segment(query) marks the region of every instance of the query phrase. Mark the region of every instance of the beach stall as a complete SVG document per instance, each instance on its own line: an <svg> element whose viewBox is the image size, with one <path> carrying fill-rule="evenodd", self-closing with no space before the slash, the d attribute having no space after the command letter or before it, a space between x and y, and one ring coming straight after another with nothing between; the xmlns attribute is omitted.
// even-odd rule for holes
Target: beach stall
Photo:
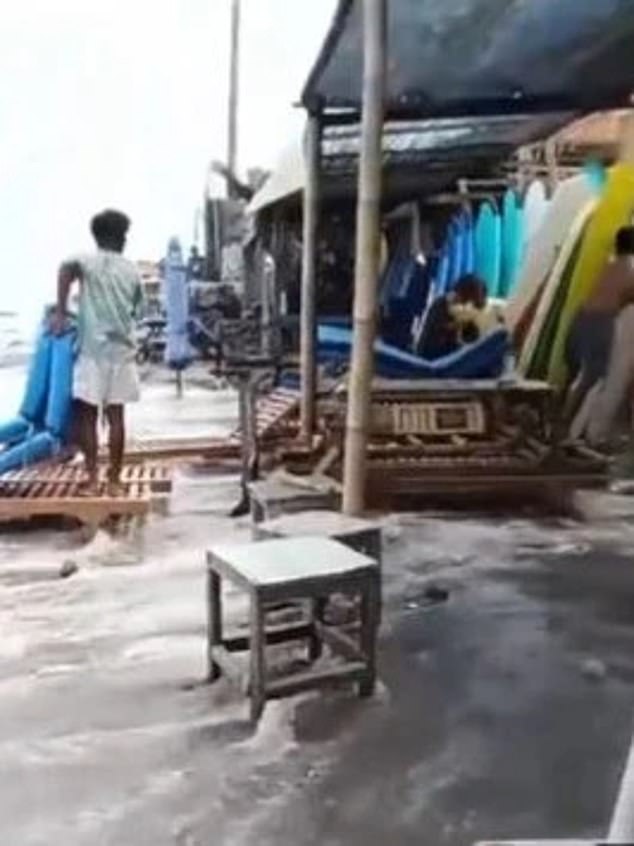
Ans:
<svg viewBox="0 0 634 846"><path fill-rule="evenodd" d="M314 374L318 347L314 303L318 209L321 194L322 140L327 126L362 122L358 210L354 320L345 445L344 504L350 512L363 508L369 443L372 435L371 389L379 298L381 182L383 163L382 143L384 120L399 121L425 118L445 119L459 116L585 114L600 109L627 105L631 89L631 65L627 45L634 28L634 8L622 0L614 0L601 6L568 2L555 8L545 1L527 7L505 2L495 9L495 27L486 2L464 2L461 16L435 0L417 3L343 0L302 95L309 116L304 201L304 253L302 329L302 406L304 429L309 430L314 420ZM494 208L479 210L476 226L475 266L488 274L490 287L505 293L518 283L517 254L524 245L517 197L506 194L501 213ZM543 462L553 482L568 477L565 462L549 431L539 431L548 458ZM537 229L546 199L536 187L530 203L530 226ZM493 260L481 246L492 240L502 245ZM448 263L455 261L459 250L449 250ZM483 54L481 44L486 36L489 49Z"/></svg>

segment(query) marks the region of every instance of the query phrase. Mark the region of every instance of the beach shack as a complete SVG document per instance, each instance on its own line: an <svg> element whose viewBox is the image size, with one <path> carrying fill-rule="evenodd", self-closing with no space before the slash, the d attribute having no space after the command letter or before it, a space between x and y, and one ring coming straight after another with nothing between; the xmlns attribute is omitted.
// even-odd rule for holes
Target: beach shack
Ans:
<svg viewBox="0 0 634 846"><path fill-rule="evenodd" d="M524 128L495 159L498 164L510 153L596 110L628 106L632 77L627 43L634 30L634 8L622 0L601 4L535 2L529 6L473 0L462 2L460 12L434 0L413 3L409 0L342 0L301 98L308 115L304 152L301 313L302 432L310 435L317 422L316 367L328 346L350 362L350 373L340 393L341 411L328 410L341 426L341 461L333 470L343 479L345 510L357 513L374 493L416 495L434 490L552 492L599 480L605 469L598 455L561 445L556 436L549 384L523 381L509 366L509 355L496 350L499 372L477 373L471 349L430 369L416 352L377 338L377 319L386 289L377 282L385 273L382 224L390 202L390 179L386 165L385 128L413 121L436 121L436 129L470 121L476 133L492 121L517 120ZM434 244L436 266L431 275L431 290L450 288L466 268L484 275L490 297L511 295L520 275L519 256L526 245L525 208L528 187L507 181L501 192L477 183L477 172L469 184L470 161L462 150L462 159L440 167L441 178L428 161L419 167L413 199L445 192L456 195L454 210ZM353 326L320 326L317 311L318 266L323 208L328 201L327 148L335 128L360 126ZM533 188L531 228L548 207L548 185ZM402 277L391 290L407 291Z"/></svg>

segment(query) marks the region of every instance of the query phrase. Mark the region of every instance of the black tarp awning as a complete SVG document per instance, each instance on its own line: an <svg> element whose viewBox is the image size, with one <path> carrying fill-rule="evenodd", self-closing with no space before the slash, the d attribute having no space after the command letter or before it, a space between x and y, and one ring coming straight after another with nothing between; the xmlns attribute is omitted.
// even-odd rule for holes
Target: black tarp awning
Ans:
<svg viewBox="0 0 634 846"><path fill-rule="evenodd" d="M387 118L565 111L590 111L627 105L634 86L634 0L388 0L389 28ZM362 64L362 0L341 0L333 25L305 88L302 102L310 110L322 109L332 117L342 110L360 111Z"/></svg>

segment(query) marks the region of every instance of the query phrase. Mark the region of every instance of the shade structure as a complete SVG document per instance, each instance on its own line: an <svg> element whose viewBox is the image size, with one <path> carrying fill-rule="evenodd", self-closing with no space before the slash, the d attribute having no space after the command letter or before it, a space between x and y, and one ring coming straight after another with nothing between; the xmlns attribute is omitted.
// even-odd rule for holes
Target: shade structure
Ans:
<svg viewBox="0 0 634 846"><path fill-rule="evenodd" d="M388 118L539 112L566 110L585 112L628 104L634 81L634 52L631 47L634 30L634 3L628 0L472 0L389 0L389 37L386 102ZM341 0L333 24L303 92L303 104L310 110L324 111L325 118L341 118L341 110L359 111L362 67L362 0Z"/></svg>

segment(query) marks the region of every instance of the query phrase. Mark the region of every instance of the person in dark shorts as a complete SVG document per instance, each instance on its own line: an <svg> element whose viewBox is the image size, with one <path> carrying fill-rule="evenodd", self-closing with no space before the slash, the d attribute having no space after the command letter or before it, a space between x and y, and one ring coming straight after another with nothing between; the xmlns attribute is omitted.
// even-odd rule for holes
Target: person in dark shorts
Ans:
<svg viewBox="0 0 634 846"><path fill-rule="evenodd" d="M599 278L589 298L573 319L567 336L565 348L565 360L568 371L568 388L564 412L564 420L567 426L571 424L580 408L587 393L598 381L605 378L610 362L616 319L625 306L634 303L634 227L624 227L618 231L615 244L615 255Z"/></svg>

